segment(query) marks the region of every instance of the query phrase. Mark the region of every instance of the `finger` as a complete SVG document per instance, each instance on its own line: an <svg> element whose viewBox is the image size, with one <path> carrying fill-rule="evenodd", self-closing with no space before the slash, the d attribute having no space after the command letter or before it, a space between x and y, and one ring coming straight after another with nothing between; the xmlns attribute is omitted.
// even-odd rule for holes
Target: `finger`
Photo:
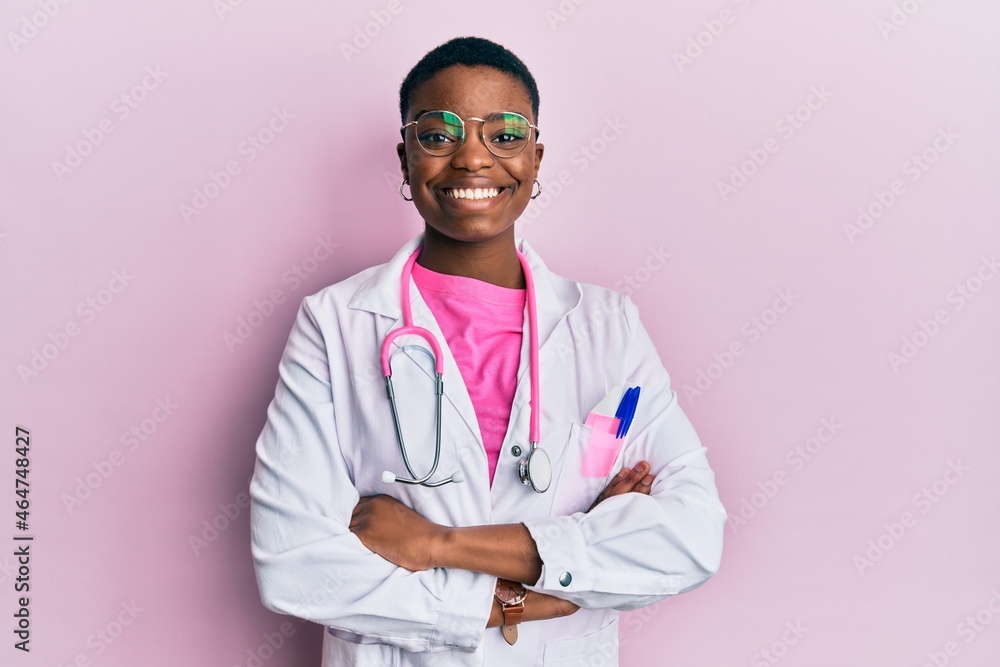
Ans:
<svg viewBox="0 0 1000 667"><path fill-rule="evenodd" d="M638 463L631 471L626 482L633 485L643 479L649 471L649 463L643 460Z"/></svg>
<svg viewBox="0 0 1000 667"><path fill-rule="evenodd" d="M629 468L622 468L611 480L606 488L611 488L625 478L629 474L630 470Z"/></svg>
<svg viewBox="0 0 1000 667"><path fill-rule="evenodd" d="M605 498L609 498L627 493L631 490L631 485L620 483L609 489L605 492Z"/></svg>
<svg viewBox="0 0 1000 667"><path fill-rule="evenodd" d="M605 492L615 487L625 476L630 471L626 468L623 468L609 481L604 490Z"/></svg>
<svg viewBox="0 0 1000 667"><path fill-rule="evenodd" d="M603 499L624 492L619 490L630 471L628 468L623 468L608 484L600 494L599 498Z"/></svg>
<svg viewBox="0 0 1000 667"><path fill-rule="evenodd" d="M599 503L608 498L628 492L632 489L632 485L625 482L632 470L628 467L624 467L618 471L605 488L601 492L588 510L588 512L598 505Z"/></svg>
<svg viewBox="0 0 1000 667"><path fill-rule="evenodd" d="M641 493L648 495L651 489L651 486L655 478L651 475L646 475L639 483L635 488L635 491Z"/></svg>

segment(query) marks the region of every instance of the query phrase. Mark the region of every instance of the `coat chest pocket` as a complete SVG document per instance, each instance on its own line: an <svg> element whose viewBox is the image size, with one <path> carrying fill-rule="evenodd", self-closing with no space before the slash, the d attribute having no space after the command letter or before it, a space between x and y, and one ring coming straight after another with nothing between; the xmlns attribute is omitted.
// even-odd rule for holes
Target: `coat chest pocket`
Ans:
<svg viewBox="0 0 1000 667"><path fill-rule="evenodd" d="M586 512L606 485L609 477L588 477L583 475L583 467L584 459L592 433L592 427L579 423L572 423L568 438L559 460L555 463L552 516L564 516L579 512Z"/></svg>
<svg viewBox="0 0 1000 667"><path fill-rule="evenodd" d="M377 643L361 643L366 639L356 634L327 627L324 633L323 650L323 667L340 667L348 665L362 667L397 667L399 663L399 649L392 645Z"/></svg>
<svg viewBox="0 0 1000 667"><path fill-rule="evenodd" d="M543 666L548 667L580 667L592 665L601 665L605 667L617 667L619 650L618 616L615 617L599 630L580 637L549 642L543 648Z"/></svg>

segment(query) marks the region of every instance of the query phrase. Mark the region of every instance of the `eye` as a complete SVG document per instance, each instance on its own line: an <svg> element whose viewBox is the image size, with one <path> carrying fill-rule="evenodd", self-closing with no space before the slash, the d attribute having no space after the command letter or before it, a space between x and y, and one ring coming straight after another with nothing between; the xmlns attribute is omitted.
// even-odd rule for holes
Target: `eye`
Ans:
<svg viewBox="0 0 1000 667"><path fill-rule="evenodd" d="M525 142L530 134L530 127L526 119L519 115L510 113L501 113L490 116L485 129L492 143L500 148L509 149Z"/></svg>
<svg viewBox="0 0 1000 667"><path fill-rule="evenodd" d="M501 134L494 138L494 143L511 143L523 140L525 136L520 136L519 134L510 132L506 132Z"/></svg>
<svg viewBox="0 0 1000 667"><path fill-rule="evenodd" d="M455 141L454 137L442 131L435 131L431 130L419 135L419 140L422 144L429 145L443 145Z"/></svg>
<svg viewBox="0 0 1000 667"><path fill-rule="evenodd" d="M443 111L427 112L416 120L416 136L421 146L434 154L447 154L453 150L462 142L463 130L462 121L454 113Z"/></svg>

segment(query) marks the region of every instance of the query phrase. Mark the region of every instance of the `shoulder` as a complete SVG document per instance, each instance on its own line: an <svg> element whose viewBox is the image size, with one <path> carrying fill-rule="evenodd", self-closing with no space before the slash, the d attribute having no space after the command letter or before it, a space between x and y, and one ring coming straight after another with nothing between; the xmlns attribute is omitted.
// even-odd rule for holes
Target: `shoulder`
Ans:
<svg viewBox="0 0 1000 667"><path fill-rule="evenodd" d="M576 308L567 315L571 325L582 323L605 328L617 328L629 338L634 333L638 319L638 309L630 297L613 289L599 285L580 281L574 281L558 276L553 276L553 279L574 283L580 292L581 298Z"/></svg>
<svg viewBox="0 0 1000 667"><path fill-rule="evenodd" d="M312 294L305 296L302 300L302 308L314 313L327 313L342 312L347 310L349 302L355 295L373 276L385 263L365 268L352 275L325 287Z"/></svg>
<svg viewBox="0 0 1000 667"><path fill-rule="evenodd" d="M371 319L372 313L350 307L351 300L384 264L379 264L365 268L352 275L301 298L295 315L290 337L294 338L305 335L311 338L333 340L348 336L350 331L364 325L363 315Z"/></svg>

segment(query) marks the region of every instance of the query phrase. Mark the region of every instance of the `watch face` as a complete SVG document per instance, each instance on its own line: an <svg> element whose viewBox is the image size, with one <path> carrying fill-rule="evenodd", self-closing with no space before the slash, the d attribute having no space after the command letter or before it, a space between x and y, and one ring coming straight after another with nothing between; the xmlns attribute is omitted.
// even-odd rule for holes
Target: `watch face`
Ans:
<svg viewBox="0 0 1000 667"><path fill-rule="evenodd" d="M523 587L515 588L507 584L502 583L498 583L496 590L496 596L505 604L517 604L523 601L526 595L526 591Z"/></svg>

